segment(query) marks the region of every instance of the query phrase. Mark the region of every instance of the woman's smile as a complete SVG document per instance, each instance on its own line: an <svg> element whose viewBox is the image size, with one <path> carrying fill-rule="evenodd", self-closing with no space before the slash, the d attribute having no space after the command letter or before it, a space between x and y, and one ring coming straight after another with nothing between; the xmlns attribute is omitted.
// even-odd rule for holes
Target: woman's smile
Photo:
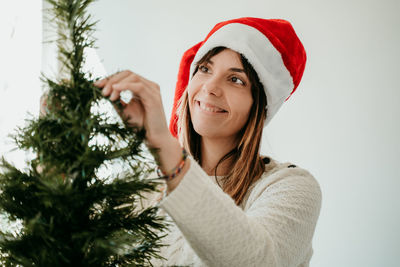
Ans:
<svg viewBox="0 0 400 267"><path fill-rule="evenodd" d="M195 102L196 104L196 108L205 114L212 115L221 115L225 113L229 113L227 111L216 106L208 103L196 100Z"/></svg>

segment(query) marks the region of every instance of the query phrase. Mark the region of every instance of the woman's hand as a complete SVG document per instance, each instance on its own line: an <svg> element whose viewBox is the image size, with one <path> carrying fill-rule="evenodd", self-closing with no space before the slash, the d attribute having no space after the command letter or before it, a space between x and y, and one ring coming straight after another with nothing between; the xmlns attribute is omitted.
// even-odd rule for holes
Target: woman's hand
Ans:
<svg viewBox="0 0 400 267"><path fill-rule="evenodd" d="M100 88L103 88L102 93L112 101L119 99L122 91L128 90L132 92L133 96L130 102L126 104L122 101L123 107L122 113L121 115L128 118L128 123L133 126L144 127L146 131L146 137L147 145L154 148L161 148L162 144L171 140L172 135L169 132L163 107L162 102L159 85L142 77L141 76L130 71L126 70L115 74L107 78L97 81L94 85Z"/></svg>
<svg viewBox="0 0 400 267"><path fill-rule="evenodd" d="M140 76L130 71L123 71L101 80L97 81L94 85L98 87L103 88L102 93L112 101L119 99L121 92L127 90L133 92L133 97L129 103L125 104L121 101L123 105L122 116L128 117L128 124L139 126L144 126L146 133L146 141L148 146L154 148L159 148L158 152L160 167L163 172L167 173L175 167L180 162L182 155L182 149L177 139L173 137L168 128L162 103L159 85ZM174 190L183 178L189 167L189 160L187 160L185 165L180 174L171 181L167 181L167 191L168 193Z"/></svg>
<svg viewBox="0 0 400 267"><path fill-rule="evenodd" d="M39 115L40 117L45 116L48 112L47 108L47 104L48 92L44 92L46 93L43 93L40 99L40 108Z"/></svg>

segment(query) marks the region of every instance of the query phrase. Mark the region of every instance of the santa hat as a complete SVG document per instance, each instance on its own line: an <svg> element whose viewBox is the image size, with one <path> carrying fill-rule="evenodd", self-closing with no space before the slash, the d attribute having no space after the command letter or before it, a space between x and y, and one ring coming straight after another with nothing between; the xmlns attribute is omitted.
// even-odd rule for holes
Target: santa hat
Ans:
<svg viewBox="0 0 400 267"><path fill-rule="evenodd" d="M261 83L264 88L267 99L267 114L264 126L269 122L280 107L290 96L296 89L299 84L304 71L306 60L306 54L303 46L290 23L287 21L279 19L264 19L258 18L246 17L217 23L205 39L185 52L181 60L175 92L173 108L169 128L172 134L177 137L177 104L187 86L189 81L192 76L196 66L195 64L210 50L216 47L222 46L233 50L243 55L253 67L257 74Z"/></svg>

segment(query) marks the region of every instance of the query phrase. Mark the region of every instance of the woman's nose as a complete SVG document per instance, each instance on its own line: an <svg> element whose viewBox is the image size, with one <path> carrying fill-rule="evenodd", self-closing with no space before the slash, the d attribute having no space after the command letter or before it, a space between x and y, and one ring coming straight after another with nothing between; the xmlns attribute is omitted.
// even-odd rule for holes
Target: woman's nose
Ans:
<svg viewBox="0 0 400 267"><path fill-rule="evenodd" d="M203 87L202 89L208 94L212 94L216 96L221 96L222 92L221 84L218 78L219 77L211 77L206 81L204 82Z"/></svg>

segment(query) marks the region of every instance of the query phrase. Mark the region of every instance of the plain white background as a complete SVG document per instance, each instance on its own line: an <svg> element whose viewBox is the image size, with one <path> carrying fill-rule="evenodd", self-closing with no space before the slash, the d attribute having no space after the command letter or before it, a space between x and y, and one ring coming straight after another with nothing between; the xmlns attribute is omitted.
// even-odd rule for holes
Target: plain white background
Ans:
<svg viewBox="0 0 400 267"><path fill-rule="evenodd" d="M23 161L24 153L20 151L9 153L9 151L15 147L7 136L13 132L17 125L22 126L26 118L28 118L27 113L37 114L39 107L39 99L41 91L40 80L39 78L41 69L42 55L42 16L41 12L42 6L42 1L37 0L33 1L27 0L1 0L0 17L0 123L0 157L5 156L19 166L23 166Z"/></svg>
<svg viewBox="0 0 400 267"><path fill-rule="evenodd" d="M399 204L400 172L398 162L400 158L400 135L399 114L400 89L398 78L400 74L400 44L400 2L395 0L372 1L368 0L307 1L262 1L250 0L244 1L210 0L198 1L158 0L148 1L116 0L112 1L100 0L92 6L91 11L96 19L100 20L96 35L98 48L97 53L109 75L117 70L130 69L160 84L165 108L168 119L172 108L173 94L180 57L184 51L202 39L217 22L237 17L250 16L269 18L283 18L291 21L306 49L308 56L307 66L298 90L284 105L264 131L262 154L269 155L281 161L289 161L308 169L320 183L323 195L322 208L314 239L314 254L310 266L336 267L341 266L384 266L393 267L398 266L398 254L400 250L400 213ZM21 157L6 152L11 147L4 144L6 132L23 122L26 111L37 112L41 90L38 78L40 67L46 66L40 58L48 59L48 51L40 52L41 16L32 16L33 11L41 7L41 1L16 1L12 0L7 9L1 9L2 19L22 29L38 25L34 30L19 30L14 33L13 28L1 28L0 90L2 94L0 112L1 153L21 162ZM6 16L12 10L18 10L18 18ZM25 38L19 47L15 47L17 37Z"/></svg>

